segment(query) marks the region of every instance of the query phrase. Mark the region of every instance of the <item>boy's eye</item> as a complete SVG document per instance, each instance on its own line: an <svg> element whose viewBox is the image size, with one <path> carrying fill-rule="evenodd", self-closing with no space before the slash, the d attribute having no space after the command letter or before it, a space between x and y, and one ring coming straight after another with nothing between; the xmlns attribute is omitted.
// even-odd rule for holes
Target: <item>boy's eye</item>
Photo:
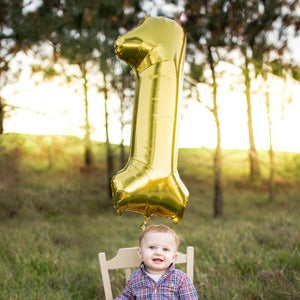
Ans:
<svg viewBox="0 0 300 300"><path fill-rule="evenodd" d="M163 251L169 251L169 249L167 248L163 248Z"/></svg>
<svg viewBox="0 0 300 300"><path fill-rule="evenodd" d="M152 251L154 248L154 246L149 246L149 247Z"/></svg>

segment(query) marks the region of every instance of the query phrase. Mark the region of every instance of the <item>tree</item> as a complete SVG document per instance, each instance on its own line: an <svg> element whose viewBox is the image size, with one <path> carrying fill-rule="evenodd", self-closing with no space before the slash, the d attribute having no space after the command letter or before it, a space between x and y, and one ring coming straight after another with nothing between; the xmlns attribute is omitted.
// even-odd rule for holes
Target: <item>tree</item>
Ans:
<svg viewBox="0 0 300 300"><path fill-rule="evenodd" d="M0 97L0 134L3 134L4 129L3 125L4 115L4 102L1 96Z"/></svg>
<svg viewBox="0 0 300 300"><path fill-rule="evenodd" d="M92 163L92 158L90 144L90 124L88 114L89 67L98 65L99 69L102 74L103 81L98 83L98 90L104 93L105 126L106 134L106 152L107 160L108 190L110 196L110 183L114 168L113 163L114 159L110 144L109 135L109 115L107 103L109 100L109 82L114 71L113 66L113 62L116 58L114 51L114 41L119 34L119 27L132 26L132 21L135 15L135 10L140 11L139 6L139 1L123 1L119 0L107 1L94 1L90 0L78 1L63 1L51 0L43 2L36 13L44 18L41 18L41 24L44 40L52 46L53 50L53 60L54 62L61 58L65 60L70 64L76 65L80 71L85 107L85 163L88 165Z"/></svg>
<svg viewBox="0 0 300 300"><path fill-rule="evenodd" d="M269 144L269 165L270 167L268 184L269 196L269 201L273 201L275 197L274 178L274 168L275 170L274 161L274 157L272 133L272 125L271 110L269 86L267 82L267 85L265 94L267 113L268 122Z"/></svg>
<svg viewBox="0 0 300 300"><path fill-rule="evenodd" d="M110 141L109 136L109 123L108 102L108 78L107 80L108 74L108 66L107 61L104 56L105 55L102 55L100 66L102 70L103 78L103 86L102 90L104 93L104 97L105 119L105 125L106 141L105 146L106 144L106 155L107 177L107 188L109 196L111 197L112 193L111 181L114 174L114 159L113 152Z"/></svg>
<svg viewBox="0 0 300 300"><path fill-rule="evenodd" d="M221 139L221 128L218 107L218 87L216 71L216 66L220 60L219 49L226 47L226 29L228 26L229 13L227 8L228 6L228 1L224 0L212 1L205 0L199 1L191 0L186 2L185 9L187 17L187 21L186 25L188 34L188 42L194 46L193 48L205 55L205 61L207 62L211 75L211 83L213 104L211 111L213 113L215 121L217 134L217 144L214 155L214 217L220 217L223 215L223 198L222 175L222 162Z"/></svg>
<svg viewBox="0 0 300 300"><path fill-rule="evenodd" d="M255 68L258 64L262 64L266 54L276 49L277 53L282 54L287 42L287 34L286 27L297 22L291 13L297 8L297 1L265 0L258 1L256 0L244 0L242 1L231 1L231 37L232 47L238 47L244 58L244 64L243 68L245 91L247 106L249 145L250 177L251 181L260 178L260 172L259 161L255 144L252 120L251 89L251 81L254 75L251 72L251 67ZM271 37L278 32L276 41Z"/></svg>
<svg viewBox="0 0 300 300"><path fill-rule="evenodd" d="M105 122L106 142L106 154L107 176L107 187L109 196L111 196L111 181L114 174L114 156L109 137L109 112L107 103L109 99L108 95L109 87L114 87L115 69L117 57L116 57L114 49L114 42L120 33L120 28L125 29L125 28L130 29L137 24L137 15L141 10L139 1L114 1L111 3L106 2L102 3L99 3L98 12L98 18L102 20L109 19L110 21L102 22L101 27L101 31L102 37L99 41L99 47L101 50L100 56L98 60L100 70L103 76L103 86L98 89L104 93Z"/></svg>
<svg viewBox="0 0 300 300"><path fill-rule="evenodd" d="M121 131L120 154L120 165L123 166L125 165L127 156L125 152L124 140L125 138L125 126L129 124L132 118L127 116L127 112L131 110L133 104L134 92L134 84L133 75L128 65L121 62L118 65L119 72L115 72L112 79L112 85L114 89L117 93L120 99L120 127Z"/></svg>
<svg viewBox="0 0 300 300"><path fill-rule="evenodd" d="M0 76L9 69L9 64L11 60L15 57L18 52L22 51L26 51L31 46L33 41L36 40L36 32L32 26L33 24L32 19L32 13L26 13L26 7L22 0L1 0L0 23L0 49L1 47L0 56Z"/></svg>
<svg viewBox="0 0 300 300"><path fill-rule="evenodd" d="M19 0L1 0L0 3L0 75L1 82L0 91L1 94L1 88L11 80L10 76L6 76L11 70L10 62L21 52L26 52L36 43L40 40L39 30L37 24L37 20L35 10L29 10L30 2ZM0 108L0 120L1 128L0 132L2 133L4 129L3 126L5 116L4 99L0 97L1 101ZM19 74L16 71L14 75Z"/></svg>
<svg viewBox="0 0 300 300"><path fill-rule="evenodd" d="M265 101L266 105L269 131L269 159L270 163L269 184L269 199L272 200L275 198L274 184L274 174L275 170L274 161L274 154L272 140L272 125L271 106L269 74L272 74L282 78L286 77L288 73L294 74L291 62L284 62L282 58L284 54L288 51L288 40L290 37L291 28L295 34L299 33L299 20L295 12L296 6L296 1L263 1L257 5L251 6L250 13L252 19L250 23L246 25L246 46L250 49L251 59L249 59L254 67L255 72L255 76L260 75L265 84ZM251 101L247 97L248 109L251 105ZM248 87L250 91L250 76L246 79L249 81ZM254 172L251 177L254 178Z"/></svg>
<svg viewBox="0 0 300 300"><path fill-rule="evenodd" d="M80 72L84 104L85 128L84 145L85 147L84 156L85 165L89 166L94 164L94 159L91 146L91 128L89 118L89 108L88 87L89 89L88 75L89 69L87 64L95 62L96 56L94 50L98 48L98 42L97 35L98 29L96 26L92 26L92 22L95 17L95 7L93 1L85 1L73 3L73 1L67 1L61 4L57 14L54 16L53 21L57 20L60 25L54 27L55 31L53 33L54 38L48 37L53 44L54 45L60 45L54 49L59 49L59 54L62 58L66 59L69 64L75 64Z"/></svg>
<svg viewBox="0 0 300 300"><path fill-rule="evenodd" d="M293 80L289 73L291 72L290 66L285 64L279 59L272 61L269 59L265 59L263 65L260 65L258 72L261 75L264 85L263 91L264 89L265 102L267 113L268 126L269 144L269 151L268 149L269 157L269 173L268 184L269 200L272 201L275 199L275 171L276 173L275 164L275 154L273 148L273 125L274 121L272 115L272 104L270 80L269 79L271 76L279 78L285 81L289 76L289 80ZM283 107L287 104L290 104L290 100L286 101L286 99L282 99L281 103L281 107Z"/></svg>

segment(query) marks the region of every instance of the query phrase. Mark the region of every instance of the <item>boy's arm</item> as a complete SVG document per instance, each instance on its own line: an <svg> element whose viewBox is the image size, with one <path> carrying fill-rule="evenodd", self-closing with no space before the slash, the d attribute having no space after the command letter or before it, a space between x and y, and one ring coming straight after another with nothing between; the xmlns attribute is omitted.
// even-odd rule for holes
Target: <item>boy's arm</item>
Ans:
<svg viewBox="0 0 300 300"><path fill-rule="evenodd" d="M115 300L134 300L134 297L132 293L131 283L131 279L129 279L121 295L114 299Z"/></svg>
<svg viewBox="0 0 300 300"><path fill-rule="evenodd" d="M182 300L196 300L198 299L198 295L196 290L190 278L185 273L182 279L182 282L178 290L178 293L180 297L179 299Z"/></svg>

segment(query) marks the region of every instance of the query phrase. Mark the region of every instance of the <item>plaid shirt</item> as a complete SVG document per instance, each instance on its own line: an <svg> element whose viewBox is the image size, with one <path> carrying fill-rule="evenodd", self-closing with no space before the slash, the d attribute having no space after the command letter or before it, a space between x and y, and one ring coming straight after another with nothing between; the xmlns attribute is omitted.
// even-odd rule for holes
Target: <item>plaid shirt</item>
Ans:
<svg viewBox="0 0 300 300"><path fill-rule="evenodd" d="M142 263L140 268L132 273L130 278L123 292L119 297L115 298L115 300L135 300L133 299L142 300L189 300L198 299L198 296L194 286L187 274L175 268L173 263L169 268L162 276L157 283L148 276L145 271L145 267L143 263Z"/></svg>

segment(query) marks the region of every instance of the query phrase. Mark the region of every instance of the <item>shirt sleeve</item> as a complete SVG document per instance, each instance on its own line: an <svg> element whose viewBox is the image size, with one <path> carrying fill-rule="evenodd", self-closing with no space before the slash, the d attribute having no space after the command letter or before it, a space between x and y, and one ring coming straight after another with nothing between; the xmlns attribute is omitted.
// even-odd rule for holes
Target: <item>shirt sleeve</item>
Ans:
<svg viewBox="0 0 300 300"><path fill-rule="evenodd" d="M121 295L114 299L115 300L134 300L134 297L132 293L131 280L132 279L129 279Z"/></svg>
<svg viewBox="0 0 300 300"><path fill-rule="evenodd" d="M182 281L180 286L178 290L179 298L181 300L196 300L198 299L198 295L196 290L190 278L185 273L182 278Z"/></svg>

